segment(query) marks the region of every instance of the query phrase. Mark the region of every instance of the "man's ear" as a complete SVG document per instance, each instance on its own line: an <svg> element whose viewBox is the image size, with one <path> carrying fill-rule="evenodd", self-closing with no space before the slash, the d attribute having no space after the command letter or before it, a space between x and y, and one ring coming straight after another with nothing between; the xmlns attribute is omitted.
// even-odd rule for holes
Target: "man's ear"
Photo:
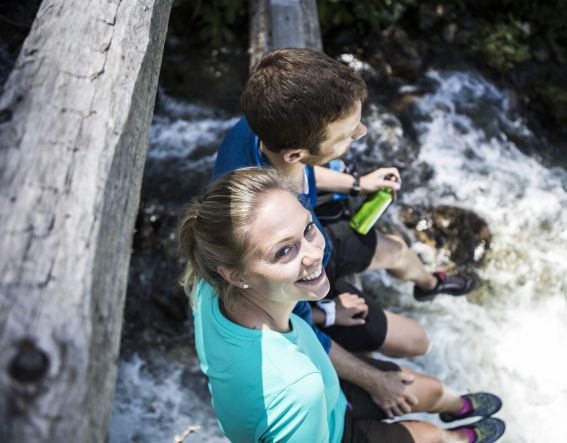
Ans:
<svg viewBox="0 0 567 443"><path fill-rule="evenodd" d="M244 282L240 275L235 270L231 270L227 268L222 266L218 266L217 271L222 277L222 278L233 286L242 287Z"/></svg>
<svg viewBox="0 0 567 443"><path fill-rule="evenodd" d="M288 163L296 163L301 162L302 159L305 158L308 153L309 152L305 149L285 149L280 152L280 154L283 160Z"/></svg>

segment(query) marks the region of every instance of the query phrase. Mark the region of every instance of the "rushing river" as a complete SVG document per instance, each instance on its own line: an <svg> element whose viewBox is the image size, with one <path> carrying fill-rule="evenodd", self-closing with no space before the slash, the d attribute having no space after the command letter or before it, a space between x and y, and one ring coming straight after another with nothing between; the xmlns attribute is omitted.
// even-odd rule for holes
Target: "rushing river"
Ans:
<svg viewBox="0 0 567 443"><path fill-rule="evenodd" d="M379 272L365 274L364 283L368 289L389 287L391 292L386 301L392 309L419 319L428 330L435 347L427 356L403 363L440 378L459 392L492 391L503 397L504 407L498 415L506 421L508 429L502 443L561 443L566 441L561 424L567 409L567 201L567 173L564 169L545 166L532 153L544 145L512 111L509 96L475 73L430 71L422 81L428 85L426 94L417 94L407 113L417 149L414 162L429 167L433 175L424 185L401 194L401 202L411 205L437 206L442 204L471 209L486 220L492 234L491 245L477 271L481 279L479 289L465 298L440 297L432 303L415 303L411 296L411 286L394 280ZM131 353L121 359L110 432L110 442L169 442L189 425L201 425L203 429L186 440L209 442L224 441L215 424L193 351L186 349L184 359L175 354L144 353L142 357ZM148 172L155 173L160 162L183 164L184 181L194 181L196 189L201 189L214 160L214 149L226 129L234 123L235 117L174 100L161 94L161 105L152 127ZM368 143L381 139L385 125L390 128L389 136L404 141L402 126L396 117L376 104L369 107L365 120L369 127ZM443 254L434 255L424 244L415 244L416 251L443 265ZM193 390L187 378L200 378L200 389ZM357 153L368 149L367 141L354 146ZM390 213L396 219L396 209Z"/></svg>

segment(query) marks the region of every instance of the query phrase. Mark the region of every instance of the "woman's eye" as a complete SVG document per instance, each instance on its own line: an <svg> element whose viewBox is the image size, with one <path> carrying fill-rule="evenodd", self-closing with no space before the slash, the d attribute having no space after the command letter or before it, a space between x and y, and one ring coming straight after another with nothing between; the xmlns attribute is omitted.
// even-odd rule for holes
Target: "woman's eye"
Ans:
<svg viewBox="0 0 567 443"><path fill-rule="evenodd" d="M276 259L279 259L288 255L292 248L291 246L286 246L277 251L276 255Z"/></svg>

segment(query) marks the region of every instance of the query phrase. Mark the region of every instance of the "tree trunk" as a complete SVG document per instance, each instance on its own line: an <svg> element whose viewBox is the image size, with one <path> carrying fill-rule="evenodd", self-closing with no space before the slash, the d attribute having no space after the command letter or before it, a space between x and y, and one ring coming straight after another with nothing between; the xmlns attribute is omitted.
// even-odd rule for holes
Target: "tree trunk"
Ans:
<svg viewBox="0 0 567 443"><path fill-rule="evenodd" d="M322 47L320 28L318 18L316 0L250 0L250 50L251 58L249 66L253 66L262 54L272 49L293 47L302 48L309 48L321 51Z"/></svg>
<svg viewBox="0 0 567 443"><path fill-rule="evenodd" d="M138 205L143 169L162 53L172 0L44 0L0 100L0 362L0 440L4 442L99 442L105 440L116 376L120 334L133 229Z"/></svg>

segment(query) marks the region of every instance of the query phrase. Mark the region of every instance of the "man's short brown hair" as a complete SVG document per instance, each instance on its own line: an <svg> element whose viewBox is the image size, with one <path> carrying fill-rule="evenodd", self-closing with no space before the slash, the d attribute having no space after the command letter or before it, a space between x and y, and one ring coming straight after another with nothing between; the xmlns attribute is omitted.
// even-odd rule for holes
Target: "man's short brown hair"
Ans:
<svg viewBox="0 0 567 443"><path fill-rule="evenodd" d="M327 125L345 117L354 110L357 101L365 101L367 94L366 83L357 72L323 53L308 49L278 49L266 53L253 68L241 98L242 109L251 128L259 137L267 148L275 152L297 148L308 149L311 154L317 155L321 144L325 139Z"/></svg>

